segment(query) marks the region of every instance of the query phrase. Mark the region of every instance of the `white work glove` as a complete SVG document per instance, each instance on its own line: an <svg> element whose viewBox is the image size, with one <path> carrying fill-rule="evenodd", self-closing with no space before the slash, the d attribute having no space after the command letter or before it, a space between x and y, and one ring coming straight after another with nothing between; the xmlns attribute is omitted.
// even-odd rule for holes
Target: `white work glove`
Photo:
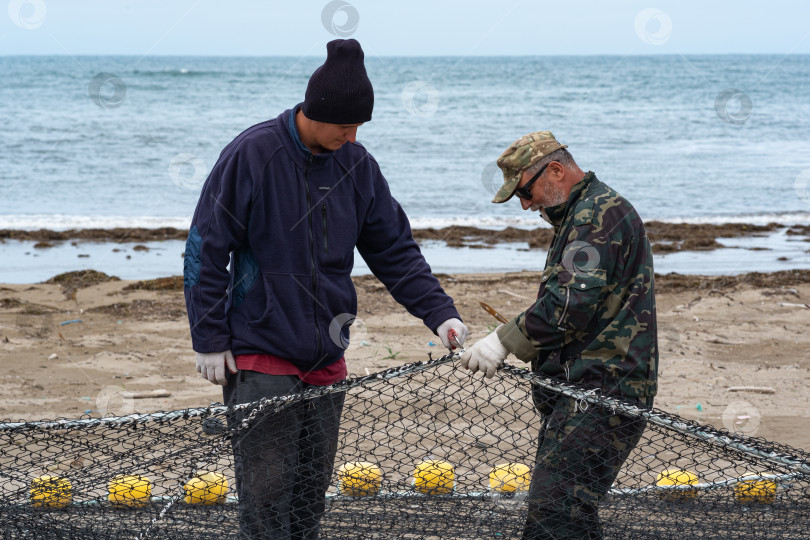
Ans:
<svg viewBox="0 0 810 540"><path fill-rule="evenodd" d="M450 350L453 350L457 347L462 348L465 340L468 334L468 329L458 318L452 318L443 322L437 329L437 333L444 346Z"/></svg>
<svg viewBox="0 0 810 540"><path fill-rule="evenodd" d="M508 354L508 350L503 346L495 330L488 335L463 352L460 358L461 366L475 373L480 370L485 374L486 378L492 378L498 368L504 361Z"/></svg>
<svg viewBox="0 0 810 540"><path fill-rule="evenodd" d="M197 353L196 358L196 368L199 373L213 384L226 385L227 381L225 371L226 366L231 373L237 373L237 370L232 352L228 349L227 351L216 353Z"/></svg>

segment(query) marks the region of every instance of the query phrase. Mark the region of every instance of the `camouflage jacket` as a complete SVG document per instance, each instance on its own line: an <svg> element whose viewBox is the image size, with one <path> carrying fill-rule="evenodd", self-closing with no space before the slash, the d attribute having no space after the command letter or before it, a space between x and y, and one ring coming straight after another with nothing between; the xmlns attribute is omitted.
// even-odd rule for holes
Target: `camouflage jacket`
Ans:
<svg viewBox="0 0 810 540"><path fill-rule="evenodd" d="M497 333L505 347L519 359L531 363L534 370L550 376L599 387L608 393L635 398L650 398L656 394L658 358L653 264L650 244L642 221L630 203L590 172L571 191L567 203L546 209L555 230L535 303L523 313L498 329Z"/></svg>

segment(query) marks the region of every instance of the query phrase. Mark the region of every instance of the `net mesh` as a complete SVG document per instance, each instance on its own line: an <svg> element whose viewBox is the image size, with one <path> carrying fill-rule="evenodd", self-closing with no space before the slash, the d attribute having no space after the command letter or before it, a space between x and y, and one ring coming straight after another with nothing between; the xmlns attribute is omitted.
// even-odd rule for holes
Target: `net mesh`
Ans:
<svg viewBox="0 0 810 540"><path fill-rule="evenodd" d="M810 458L803 451L761 439L732 434L655 409L646 409L572 385L559 383L508 365L489 381L456 369L449 356L235 408L220 406L113 418L7 423L0 425L0 527L5 538L237 538L240 522L236 484L232 443L273 416L328 395L345 395L334 467L330 473L320 531L322 538L514 538L522 535L532 501L545 512L563 512L545 524L560 522L559 529L547 531L547 538L577 537L565 522L596 523L585 509L571 510L567 504L580 499L598 505L599 525L590 533L610 538L804 538L810 514ZM607 443L628 452L602 497L586 490L573 498L528 489L535 465L563 483L578 482L593 487L600 464L585 467L576 460L551 460L537 449L539 439L577 415L581 420L595 417L635 419L644 431L635 447L612 430L608 419ZM572 404L571 414L540 415L532 401L532 388ZM585 439L581 446L599 460L601 443ZM563 430L562 447L576 439ZM295 468L281 469L283 474L295 475ZM261 470L261 459L252 465Z"/></svg>

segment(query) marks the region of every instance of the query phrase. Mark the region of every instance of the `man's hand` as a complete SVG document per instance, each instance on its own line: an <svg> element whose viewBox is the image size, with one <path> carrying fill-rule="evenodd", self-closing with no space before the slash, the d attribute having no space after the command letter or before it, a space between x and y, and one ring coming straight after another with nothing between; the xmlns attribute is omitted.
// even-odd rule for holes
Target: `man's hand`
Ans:
<svg viewBox="0 0 810 540"><path fill-rule="evenodd" d="M237 373L237 370L232 352L228 349L227 351L216 353L197 353L196 358L196 369L201 375L212 383L225 386L227 382L225 371L226 366L231 373Z"/></svg>
<svg viewBox="0 0 810 540"><path fill-rule="evenodd" d="M462 367L470 370L473 374L480 370L485 374L486 378L492 378L498 368L503 362L508 355L508 351L502 344L495 330L487 336L462 353L460 360Z"/></svg>
<svg viewBox="0 0 810 540"><path fill-rule="evenodd" d="M442 323L437 329L437 333L444 346L450 350L453 350L457 347L461 348L468 334L468 329L458 318L451 318Z"/></svg>

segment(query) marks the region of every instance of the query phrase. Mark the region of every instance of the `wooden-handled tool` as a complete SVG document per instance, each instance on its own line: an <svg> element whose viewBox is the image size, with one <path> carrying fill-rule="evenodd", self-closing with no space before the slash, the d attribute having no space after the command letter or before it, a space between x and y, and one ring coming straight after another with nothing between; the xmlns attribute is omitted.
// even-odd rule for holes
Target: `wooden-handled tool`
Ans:
<svg viewBox="0 0 810 540"><path fill-rule="evenodd" d="M497 320L503 324L510 322L493 308L487 304L483 302L479 302L480 306Z"/></svg>

